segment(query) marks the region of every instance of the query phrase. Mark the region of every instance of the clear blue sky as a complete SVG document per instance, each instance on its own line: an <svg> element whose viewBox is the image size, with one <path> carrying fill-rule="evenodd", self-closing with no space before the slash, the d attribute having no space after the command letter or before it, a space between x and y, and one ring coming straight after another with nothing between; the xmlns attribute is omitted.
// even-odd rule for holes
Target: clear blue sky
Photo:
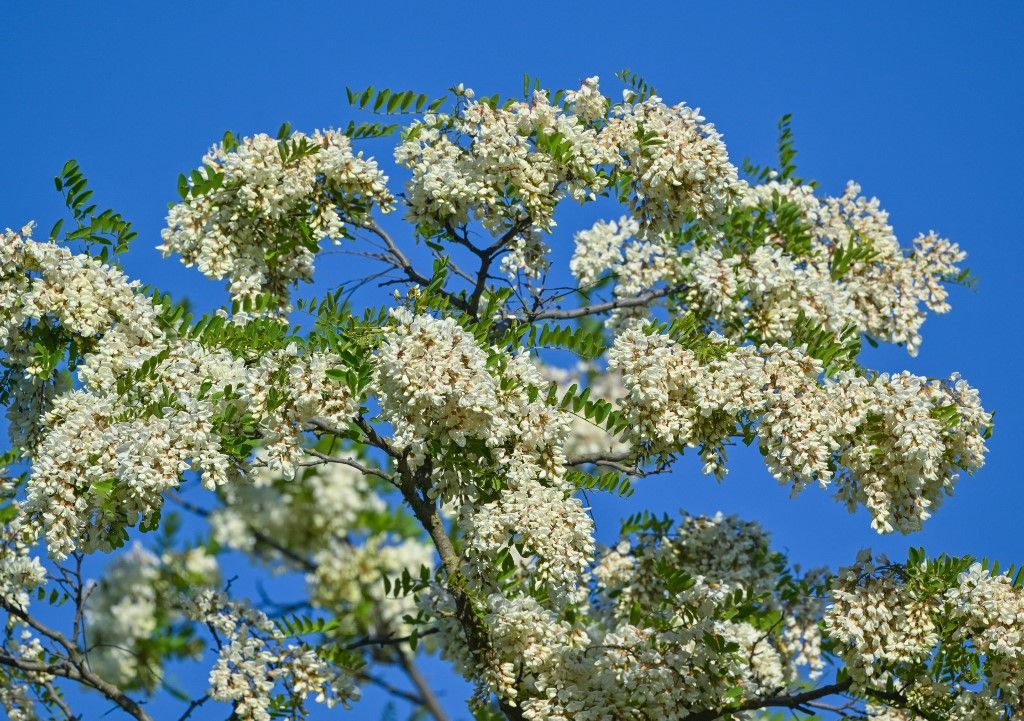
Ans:
<svg viewBox="0 0 1024 721"><path fill-rule="evenodd" d="M345 85L409 88L435 94L460 81L482 93L518 94L524 71L555 87L573 86L594 73L611 83L614 71L626 66L644 75L667 100L699 105L724 134L734 159L771 160L778 116L793 112L800 172L836 194L851 177L882 199L902 240L932 228L964 245L980 284L976 291L954 290L952 314L928 320L921 355L911 360L899 349L872 350L866 361L879 368L942 376L959 369L998 414L988 465L973 478L963 478L956 493L916 537L877 537L863 514L852 516L815 488L794 501L772 481L755 456L741 455L720 487L685 462L672 477L649 479L629 503L594 498L600 536L607 541L620 517L643 507L736 513L761 520L791 557L804 565L842 564L868 544L901 557L907 545L924 545L934 552L986 554L1008 562L1024 560L1019 520L1024 503L1019 447L1024 430L1020 373L1024 138L1024 4L1018 2L698 3L570 3L551 0L541 3L308 3L304 2L6 3L0 14L0 143L4 172L0 197L0 228L37 219L43 235L62 209L51 180L67 158L77 158L96 189L96 198L133 220L141 234L126 264L133 275L207 305L223 297L218 286L154 252L178 172L191 168L224 130L273 132L286 119L302 130L347 123ZM378 718L379 696L371 696L356 717Z"/></svg>

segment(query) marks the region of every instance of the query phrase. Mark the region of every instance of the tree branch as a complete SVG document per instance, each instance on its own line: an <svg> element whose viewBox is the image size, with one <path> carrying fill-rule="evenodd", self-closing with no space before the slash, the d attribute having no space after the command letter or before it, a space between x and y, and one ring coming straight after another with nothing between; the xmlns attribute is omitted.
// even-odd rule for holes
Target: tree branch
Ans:
<svg viewBox="0 0 1024 721"><path fill-rule="evenodd" d="M52 664L42 664L13 656L0 655L0 663L23 671L60 676L80 683L96 690L140 721L154 721L140 704L129 697L119 688L98 676L89 668L87 660L76 646L61 633L44 625L4 598L0 598L0 606L10 614L18 618L41 634L55 642L63 648L66 655L62 663Z"/></svg>
<svg viewBox="0 0 1024 721"><path fill-rule="evenodd" d="M353 223L371 232L382 240L392 258L381 257L382 260L403 271L411 282L421 286L428 286L431 280L415 269L412 263L387 232L373 219L366 223ZM471 312L471 306L463 299L447 291L442 290L438 292L445 297L453 306L465 312Z"/></svg>
<svg viewBox="0 0 1024 721"><path fill-rule="evenodd" d="M852 684L851 680L847 680L814 689L801 693L789 695L777 695L754 698L737 706L721 709L700 711L687 717L690 721L712 721L736 712L754 710L773 707L780 708L798 709L808 703L832 695L842 693L848 690Z"/></svg>
<svg viewBox="0 0 1024 721"><path fill-rule="evenodd" d="M471 598L464 587L460 558L437 511L436 504L427 495L427 487L432 469L429 460L414 473L404 456L397 460L401 481L399 487L405 499L430 537L438 553L447 578L447 589L455 603L455 616L464 632L468 649L478 666L487 666L494 654L486 630L477 614ZM525 721L522 711L499 696L498 700L502 711L510 721Z"/></svg>
<svg viewBox="0 0 1024 721"><path fill-rule="evenodd" d="M624 298L619 298L609 301L591 304L571 309L542 309L525 313L524 321L550 320L562 320L579 318L591 315L606 313L612 310L635 307L646 306L654 301L678 291L678 286L660 289L636 296Z"/></svg>
<svg viewBox="0 0 1024 721"><path fill-rule="evenodd" d="M430 686L413 662L399 649L398 657L400 665L423 699L423 705L432 716L438 721L449 721L448 717Z"/></svg>

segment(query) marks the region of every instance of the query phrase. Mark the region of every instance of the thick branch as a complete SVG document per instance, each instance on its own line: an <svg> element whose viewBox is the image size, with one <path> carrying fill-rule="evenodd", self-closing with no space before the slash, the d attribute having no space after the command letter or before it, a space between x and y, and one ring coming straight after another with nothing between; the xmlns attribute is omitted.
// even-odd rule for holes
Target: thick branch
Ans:
<svg viewBox="0 0 1024 721"><path fill-rule="evenodd" d="M409 641L415 638L420 638L438 633L439 629L435 628L431 628L414 634L410 634L402 636L374 636L358 639L349 643L344 646L345 649L350 650L370 646L383 647L393 645L398 645Z"/></svg>
<svg viewBox="0 0 1024 721"><path fill-rule="evenodd" d="M464 587L460 558L437 511L435 503L426 496L426 489L430 476L429 461L414 474L405 457L398 459L398 467L401 478L400 490L416 516L430 537L438 553L447 578L447 588L455 604L455 615L465 635L467 646L478 666L487 666L493 654L486 630L477 614L471 598ZM523 721L522 711L499 697L501 710L510 721Z"/></svg>
<svg viewBox="0 0 1024 721"><path fill-rule="evenodd" d="M591 453L570 457L566 460L568 465L582 465L586 464L605 465L633 459L636 455L631 451L624 451L617 453Z"/></svg>
<svg viewBox="0 0 1024 721"><path fill-rule="evenodd" d="M349 466L358 470L365 475L373 475L389 482L393 480L390 476L376 469L368 467L354 459L341 456L332 456L321 452L312 447L306 450L311 455L321 460L321 463L302 463L298 465L322 465L325 463L335 463Z"/></svg>

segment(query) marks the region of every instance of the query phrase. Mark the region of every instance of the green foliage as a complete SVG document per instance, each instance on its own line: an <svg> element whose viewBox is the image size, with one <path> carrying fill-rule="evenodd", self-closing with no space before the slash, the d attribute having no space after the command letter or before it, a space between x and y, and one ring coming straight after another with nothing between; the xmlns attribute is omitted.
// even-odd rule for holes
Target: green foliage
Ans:
<svg viewBox="0 0 1024 721"><path fill-rule="evenodd" d="M12 467L21 461L20 453L12 449L5 452L0 456L0 524L5 524L14 519L18 512L16 501L17 496L20 489L28 479L27 471L12 475Z"/></svg>
<svg viewBox="0 0 1024 721"><path fill-rule="evenodd" d="M386 88L377 90L371 85L361 91L346 87L346 95L349 105L361 109L369 109L374 113L385 113L391 115L427 112L432 113L437 112L449 98L444 96L431 100L427 95L410 90L400 91L393 91Z"/></svg>
<svg viewBox="0 0 1024 721"><path fill-rule="evenodd" d="M633 495L634 491L631 478L616 471L611 471L599 474L590 473L571 468L566 474L566 480L579 490L596 490L610 493L622 497L627 498Z"/></svg>
<svg viewBox="0 0 1024 721"><path fill-rule="evenodd" d="M300 637L315 634L323 634L339 628L340 622L335 618L317 617L313 618L305 614L290 614L277 618L273 621L279 632L286 636L295 637Z"/></svg>
<svg viewBox="0 0 1024 721"><path fill-rule="evenodd" d="M546 323L542 325L532 325L525 329L524 334L520 336L521 341L527 348L559 348L572 352L584 360L590 360L600 357L606 351L606 343L603 328L590 326L550 325Z"/></svg>
<svg viewBox="0 0 1024 721"><path fill-rule="evenodd" d="M879 255L867 240L855 235L855 241L848 245L837 247L832 256L830 267L830 273L833 280L841 280L855 264L871 264Z"/></svg>
<svg viewBox="0 0 1024 721"><path fill-rule="evenodd" d="M796 175L795 157L798 153L795 147L794 136L792 130L792 114L788 113L782 116L778 122L777 156L778 164L776 168L755 165L747 158L742 163L742 170L761 184L770 180L775 180L781 183L789 181L797 185L808 185L816 188L816 181L805 179Z"/></svg>
<svg viewBox="0 0 1024 721"><path fill-rule="evenodd" d="M63 196L65 205L76 227L63 233L63 241L70 243L82 241L86 252L93 254L92 245L100 246L97 256L104 263L111 262L111 255L116 256L126 251L131 243L137 236L130 223L119 214L108 208L97 214L97 205L91 201L94 191L88 187L88 182L76 160L68 160L63 167L60 174L54 178L55 187ZM56 241L61 234L65 221L61 218L53 226L49 236L51 241Z"/></svg>
<svg viewBox="0 0 1024 721"><path fill-rule="evenodd" d="M192 170L189 176L178 174L177 189L182 200L193 199L200 197L222 187L224 180L224 175L213 166L205 163L202 168Z"/></svg>
<svg viewBox="0 0 1024 721"><path fill-rule="evenodd" d="M572 384L562 395L559 400L559 390L557 384L551 383L548 388L545 400L548 405L557 406L598 427L602 428L614 437L623 433L629 428L629 423L620 411L616 410L612 404L602 399L590 399L590 387L580 389L577 383ZM539 393L539 389L529 389L534 400Z"/></svg>
<svg viewBox="0 0 1024 721"><path fill-rule="evenodd" d="M403 569L402 573L397 579L392 579L386 576L381 577L385 590L386 595L399 598L416 594L428 588L431 580L431 572L429 568L422 565L418 576L414 576L407 568Z"/></svg>
<svg viewBox="0 0 1024 721"><path fill-rule="evenodd" d="M636 73L628 69L624 68L616 73L615 77L625 83L632 91L629 102L642 102L647 100L657 94L657 90Z"/></svg>
<svg viewBox="0 0 1024 721"><path fill-rule="evenodd" d="M674 521L666 512L660 516L645 510L628 516L620 525L620 536L624 538L636 534L648 534L659 536L667 534L674 525Z"/></svg>
<svg viewBox="0 0 1024 721"><path fill-rule="evenodd" d="M798 184L802 184L802 180L795 177L796 167L794 161L797 152L794 146L793 135L791 127L792 115L788 113L781 117L778 123L779 135L777 145L779 172L778 178L780 182L792 179Z"/></svg>
<svg viewBox="0 0 1024 721"><path fill-rule="evenodd" d="M287 165L316 154L320 151L321 147L315 143L308 137L304 136L297 138L293 137L290 124L284 123L278 135L278 150L282 163Z"/></svg>
<svg viewBox="0 0 1024 721"><path fill-rule="evenodd" d="M362 122L357 124L351 120L342 132L354 140L385 137L392 135L398 130L399 124L386 124L374 122Z"/></svg>
<svg viewBox="0 0 1024 721"><path fill-rule="evenodd" d="M831 376L840 371L858 368L857 359L861 349L861 343L859 335L854 328L848 327L837 333L828 329L806 317L801 310L793 326L793 332L789 343L791 347L803 348L806 354L821 361L826 376Z"/></svg>

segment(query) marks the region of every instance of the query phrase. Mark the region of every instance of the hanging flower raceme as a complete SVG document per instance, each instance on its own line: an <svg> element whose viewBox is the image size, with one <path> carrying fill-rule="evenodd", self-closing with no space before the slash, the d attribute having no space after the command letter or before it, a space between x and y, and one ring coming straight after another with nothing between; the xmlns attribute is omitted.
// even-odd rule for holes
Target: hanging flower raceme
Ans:
<svg viewBox="0 0 1024 721"><path fill-rule="evenodd" d="M314 258L324 237L336 242L351 235L346 225L365 223L372 206L388 213L394 201L376 161L353 152L349 138L339 131L327 130L311 134L293 133L278 139L262 134L237 140L228 135L222 143L213 146L189 182L180 188L184 200L170 209L160 249L166 257L176 252L188 267L195 265L207 277L229 280L229 289L234 299L251 299L263 293L274 295L286 307L289 288L300 280L312 280Z"/></svg>
<svg viewBox="0 0 1024 721"><path fill-rule="evenodd" d="M756 435L770 471L782 483L792 483L796 491L813 482L834 486L838 497L853 510L860 504L868 508L878 532L916 531L954 485L961 471L974 472L984 463L984 437L992 417L981 407L977 392L956 375L945 381L930 380L907 373L871 377L844 372L822 382L823 363L803 352L776 345L758 349L715 341L708 361L669 337L633 328L619 335L609 356L611 367L622 373L628 394L622 404L638 441L646 443L651 453L668 453L699 446L708 472L724 473L724 445L730 438Z"/></svg>

